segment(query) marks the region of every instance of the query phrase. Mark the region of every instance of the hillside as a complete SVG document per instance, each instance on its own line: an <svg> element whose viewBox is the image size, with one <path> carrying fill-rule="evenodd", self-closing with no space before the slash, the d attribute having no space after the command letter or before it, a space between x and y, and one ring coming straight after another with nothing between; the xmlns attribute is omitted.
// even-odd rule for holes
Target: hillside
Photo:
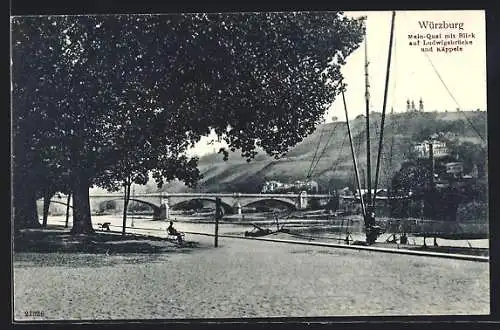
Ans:
<svg viewBox="0 0 500 330"><path fill-rule="evenodd" d="M199 167L204 176L196 190L211 192L259 192L265 180L276 180L287 182L305 179L315 154L322 155L312 173L311 178L319 183L320 190L325 192L329 189L337 189L354 183L354 172L345 122L335 122L318 126L315 132L310 135L289 151L286 157L276 160L262 152L249 164L237 152L231 153L228 161L223 161L221 154L210 154L200 158ZM477 144L483 143L476 133L476 129L485 138L487 114L482 111L465 111L461 112L434 112L396 113L387 116L379 185L385 186L404 161L412 143L428 138L432 134L438 132L451 132L456 134L460 142L468 141ZM350 120L360 171L366 168L365 116L359 116L354 120ZM381 114L374 111L371 115L371 134L372 174L374 179ZM161 191L190 191L180 182L174 182L162 187ZM156 190L152 181L145 189L149 192Z"/></svg>

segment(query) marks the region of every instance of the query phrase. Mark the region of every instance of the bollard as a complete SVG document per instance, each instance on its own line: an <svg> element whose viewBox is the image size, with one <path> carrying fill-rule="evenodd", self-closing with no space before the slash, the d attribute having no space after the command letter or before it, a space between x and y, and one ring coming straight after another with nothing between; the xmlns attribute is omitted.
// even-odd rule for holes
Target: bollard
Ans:
<svg viewBox="0 0 500 330"><path fill-rule="evenodd" d="M215 220L215 228L214 245L216 247L218 247L218 218L216 215Z"/></svg>
<svg viewBox="0 0 500 330"><path fill-rule="evenodd" d="M218 229L219 219L223 218L222 217L222 213L221 200L218 196L216 199L216 203L215 222L215 226L214 245L216 247L218 247Z"/></svg>

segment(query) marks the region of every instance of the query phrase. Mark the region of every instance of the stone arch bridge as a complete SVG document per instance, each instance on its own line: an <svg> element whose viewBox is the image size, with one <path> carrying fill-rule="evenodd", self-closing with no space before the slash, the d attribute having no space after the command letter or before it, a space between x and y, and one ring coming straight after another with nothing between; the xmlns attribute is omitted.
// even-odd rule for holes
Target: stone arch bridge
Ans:
<svg viewBox="0 0 500 330"><path fill-rule="evenodd" d="M154 219L168 219L170 209L182 203L195 200L207 201L215 203L216 198L220 198L224 214L241 214L244 207L249 207L267 201L273 201L293 209L298 210L306 209L312 199L327 201L334 196L326 194L318 194L310 195L305 192L298 194L258 194L236 193L168 193L136 194L130 197L130 201L134 201L148 205L153 209L154 215ZM103 210L104 203L114 201L123 202L123 193L111 193L109 194L93 194L89 195L91 212L94 213ZM53 198L53 201L61 202L61 198Z"/></svg>

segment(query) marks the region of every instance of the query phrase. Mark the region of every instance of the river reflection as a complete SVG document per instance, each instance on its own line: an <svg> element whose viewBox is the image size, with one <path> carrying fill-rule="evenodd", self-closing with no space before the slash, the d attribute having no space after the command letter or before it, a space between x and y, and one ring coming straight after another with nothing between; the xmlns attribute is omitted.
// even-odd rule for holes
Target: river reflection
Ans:
<svg viewBox="0 0 500 330"><path fill-rule="evenodd" d="M356 221L349 222L349 229L347 221L338 223L320 223L316 221L309 221L302 219L280 220L279 227L283 226L300 234L299 238L304 238L313 240L343 242L348 230L353 240L364 240L364 235L360 227L360 222ZM174 221L174 226L178 231L190 233L188 239L197 240L194 233L205 234L215 234L215 222L212 217L189 216L178 214L173 214L170 220ZM166 237L166 230L169 224L168 220L153 220L151 215L127 215L127 221L126 232ZM233 219L219 223L218 230L219 235L234 235L243 236L246 231L250 231L254 229L252 222L264 228L276 230L278 226L271 220L258 216L241 220ZM111 231L122 231L122 215L114 215L92 215L92 222L95 229L99 230L99 224L109 222ZM439 245L466 247L469 246L483 248L489 248L489 240L485 239L473 240L451 240L438 238ZM47 224L64 225L66 216L49 216ZM423 245L423 237L410 237L410 244ZM383 243L391 234L386 234L379 237L378 241ZM70 216L68 226L72 227L72 216ZM299 237L290 235L289 240ZM430 238L427 243L433 243Z"/></svg>
<svg viewBox="0 0 500 330"><path fill-rule="evenodd" d="M166 229L169 225L169 221L165 220L152 220L152 216L147 216L127 215L126 232L148 233L157 236L166 236ZM178 217L173 216L170 220L174 222L174 226L178 231L185 232L192 232L208 234L213 234L215 231L215 223L205 223L211 219L207 218L202 222L196 222L200 217L190 217L186 216ZM94 229L98 230L101 223L109 222L111 230L121 230L123 219L120 215L93 215L92 218ZM221 234L241 234L254 228L252 225L244 224L220 223L217 231ZM60 225L65 223L65 216L49 216L48 220L48 224ZM70 215L69 227L73 226Z"/></svg>

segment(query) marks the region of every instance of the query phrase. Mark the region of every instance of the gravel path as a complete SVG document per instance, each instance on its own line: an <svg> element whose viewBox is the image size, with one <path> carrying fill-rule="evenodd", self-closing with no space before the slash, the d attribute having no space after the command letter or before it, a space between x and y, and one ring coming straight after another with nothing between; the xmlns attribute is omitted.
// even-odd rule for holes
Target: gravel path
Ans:
<svg viewBox="0 0 500 330"><path fill-rule="evenodd" d="M135 319L279 317L324 316L472 314L489 314L489 265L485 263L378 253L224 238L219 239L219 248L213 248L213 237L187 235L186 239L198 241L201 247L189 251L158 254L114 255L51 254L15 253L14 258L14 311L16 320L39 319L52 320ZM25 311L43 311L43 317L25 317Z"/></svg>

